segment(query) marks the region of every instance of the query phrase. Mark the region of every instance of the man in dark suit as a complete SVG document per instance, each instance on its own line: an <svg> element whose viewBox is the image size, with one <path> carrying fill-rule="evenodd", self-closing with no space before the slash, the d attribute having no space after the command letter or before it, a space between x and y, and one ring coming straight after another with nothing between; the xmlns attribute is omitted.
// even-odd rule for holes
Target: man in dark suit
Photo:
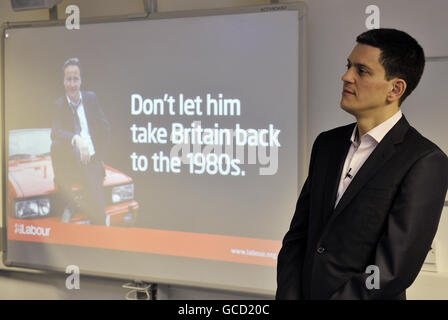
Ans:
<svg viewBox="0 0 448 320"><path fill-rule="evenodd" d="M52 141L51 151L55 180L63 206L62 222L69 222L76 205L72 189L73 185L79 185L83 198L81 209L89 218L91 224L104 225L106 222L103 184L105 173L103 160L109 140L110 132L110 126L99 104L95 92L81 91L81 69L79 60L75 57L66 61L63 67L65 94L56 101L53 116L51 137Z"/></svg>
<svg viewBox="0 0 448 320"><path fill-rule="evenodd" d="M419 273L436 233L448 186L448 158L436 145L424 137L410 125L400 110L400 105L417 85L423 72L425 60L423 50L415 40L406 33L392 29L369 30L357 37L357 44L348 58L347 70L343 77L342 108L356 117L357 122L321 133L313 144L308 175L301 192L289 230L286 234L278 258L276 299L406 299L405 291L413 282ZM429 111L431 106L421 106Z"/></svg>

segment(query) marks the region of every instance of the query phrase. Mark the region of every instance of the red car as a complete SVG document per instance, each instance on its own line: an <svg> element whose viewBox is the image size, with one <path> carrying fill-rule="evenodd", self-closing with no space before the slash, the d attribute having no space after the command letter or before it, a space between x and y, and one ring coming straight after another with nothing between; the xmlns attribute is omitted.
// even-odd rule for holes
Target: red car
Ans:
<svg viewBox="0 0 448 320"><path fill-rule="evenodd" d="M9 131L8 192L8 211L11 217L18 219L46 219L54 221L60 221L62 211L61 206L58 202L57 187L53 180L54 174L50 154L51 140L50 136L51 128L34 128ZM106 206L106 226L131 226L135 224L139 206L134 199L134 185L132 179L120 171L106 165L106 176L104 182ZM88 223L86 216L80 211L73 213L71 223ZM73 192L79 192L79 186L73 185ZM82 201L82 197L79 195L75 197L80 204Z"/></svg>

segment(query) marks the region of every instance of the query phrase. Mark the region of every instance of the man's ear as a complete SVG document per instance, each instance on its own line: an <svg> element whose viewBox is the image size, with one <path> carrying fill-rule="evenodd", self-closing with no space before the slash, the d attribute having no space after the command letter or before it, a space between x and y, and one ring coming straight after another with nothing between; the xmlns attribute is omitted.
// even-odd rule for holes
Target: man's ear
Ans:
<svg viewBox="0 0 448 320"><path fill-rule="evenodd" d="M405 80L399 78L395 78L394 80L393 78L391 85L391 89L388 94L387 97L388 102L391 103L395 101L398 101L404 93L407 87Z"/></svg>

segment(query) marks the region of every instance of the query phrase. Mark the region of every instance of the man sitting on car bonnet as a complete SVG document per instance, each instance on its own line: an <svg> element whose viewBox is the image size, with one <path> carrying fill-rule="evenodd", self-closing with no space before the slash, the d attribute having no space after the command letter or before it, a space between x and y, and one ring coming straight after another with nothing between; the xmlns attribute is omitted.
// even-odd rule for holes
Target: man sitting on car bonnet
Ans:
<svg viewBox="0 0 448 320"><path fill-rule="evenodd" d="M55 181L58 186L58 191L63 207L62 222L69 222L76 207L72 190L73 185L79 185L84 199L80 205L81 211L86 214L91 224L100 225L105 225L105 203L103 185L105 174L103 159L110 139L110 125L106 118L94 92L79 90L82 84L80 61L76 58L70 58L64 64L63 68L65 95L59 98L54 105L51 137L52 141L51 152Z"/></svg>

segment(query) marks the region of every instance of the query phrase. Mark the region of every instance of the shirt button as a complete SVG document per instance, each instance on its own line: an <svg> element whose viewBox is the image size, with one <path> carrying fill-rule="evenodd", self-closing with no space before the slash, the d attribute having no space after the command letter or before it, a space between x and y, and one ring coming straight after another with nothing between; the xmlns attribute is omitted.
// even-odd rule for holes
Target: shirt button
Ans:
<svg viewBox="0 0 448 320"><path fill-rule="evenodd" d="M317 250L318 253L321 254L325 251L325 248L323 247L319 247Z"/></svg>

